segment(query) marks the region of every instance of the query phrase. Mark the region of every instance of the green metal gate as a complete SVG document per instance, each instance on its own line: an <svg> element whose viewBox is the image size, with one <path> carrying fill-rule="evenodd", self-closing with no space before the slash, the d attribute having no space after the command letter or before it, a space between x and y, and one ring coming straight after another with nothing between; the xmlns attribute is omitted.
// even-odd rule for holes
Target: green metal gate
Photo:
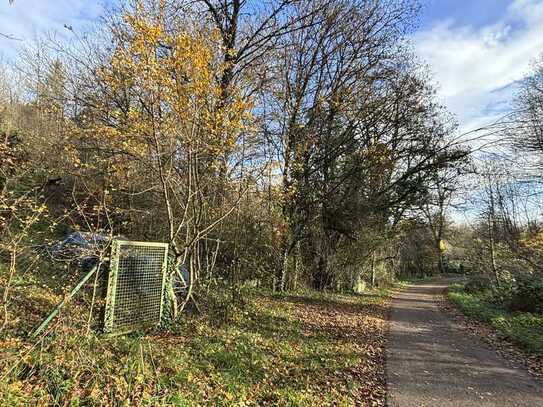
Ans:
<svg viewBox="0 0 543 407"><path fill-rule="evenodd" d="M112 243L104 322L104 330L109 333L118 334L154 327L160 324L162 317L164 305L164 294L167 270L168 244L164 243L124 241L116 240Z"/></svg>

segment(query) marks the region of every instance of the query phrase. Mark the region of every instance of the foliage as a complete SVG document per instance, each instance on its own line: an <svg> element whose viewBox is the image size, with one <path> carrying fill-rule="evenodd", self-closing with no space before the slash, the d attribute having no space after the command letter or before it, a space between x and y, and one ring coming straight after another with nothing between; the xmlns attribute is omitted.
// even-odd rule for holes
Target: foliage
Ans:
<svg viewBox="0 0 543 407"><path fill-rule="evenodd" d="M492 303L487 295L480 293L467 293L462 286L457 286L449 288L448 298L463 311L466 315L489 323L502 334L526 349L537 354L543 354L543 316L537 314L514 312L509 311Z"/></svg>
<svg viewBox="0 0 543 407"><path fill-rule="evenodd" d="M33 305L48 292L37 284L19 288L17 293L31 315L21 320L11 330L0 337L1 373L0 404L5 405L40 403L58 403L116 405L123 403L134 405L318 405L334 403L349 405L362 400L368 405L384 405L384 351L386 304L386 292L376 292L375 296L308 293L291 296L272 297L263 293L249 295L246 306L233 311L227 324L215 325L205 316L185 316L172 332L147 336L105 337L98 335L82 335L77 329L77 315L87 311L79 302L69 309L51 335L34 345L15 333L30 328L29 322L39 319L59 297L54 298L37 308Z"/></svg>
<svg viewBox="0 0 543 407"><path fill-rule="evenodd" d="M10 261L2 277L6 360L18 362L4 365L3 402L109 403L121 398L129 404L250 404L254 405L383 404L384 292L373 291L374 297L330 293L385 289L399 276L430 275L443 268L441 240L447 232L445 214L440 213L438 251L430 220L419 216L423 207L433 214L434 192L448 182L467 152L450 138L457 124L437 102L427 69L413 57L406 37L417 20L417 2L277 0L253 1L200 1L125 0L92 29L68 43L61 38L47 38L22 53L18 78L0 78L0 157L3 163L0 175L0 261ZM185 269L190 277L177 314L169 327L173 332L141 338L99 338L90 332L99 327L95 317L103 304L86 294L58 318L46 337L33 344L20 338L62 297L80 271L39 259L45 244L74 229L131 239L169 242L174 259L171 270ZM253 290L292 292L278 297L250 295Z"/></svg>
<svg viewBox="0 0 543 407"><path fill-rule="evenodd" d="M511 296L510 305L511 310L516 311L534 313L543 313L543 281L539 278L532 276L521 276L516 279L513 287Z"/></svg>
<svg viewBox="0 0 543 407"><path fill-rule="evenodd" d="M388 5L359 0L326 2L269 0L263 8L249 2L195 2L181 6L158 0L121 1L117 10L70 46L54 39L41 41L22 57L24 92L18 91L17 80L6 80L5 94L18 96L2 99L0 110L8 112L0 120L19 134L29 164L27 181L45 186L40 204L51 214L49 240L73 229L170 243L177 264L183 263L192 274L186 300L205 299L206 289L218 279L236 291L246 282L282 289L310 286L320 289L352 290L356 286L387 285L396 274L433 273L440 262L427 256L435 245L421 229L427 226L409 216L432 198L429 193L438 173L443 180L467 153L448 139L456 125L436 100L426 70L411 57L405 38L419 8L404 1Z"/></svg>
<svg viewBox="0 0 543 407"><path fill-rule="evenodd" d="M472 294L482 293L489 290L493 287L493 283L489 277L485 275L474 275L476 276L471 276L469 280L465 285L464 289L467 293Z"/></svg>
<svg viewBox="0 0 543 407"><path fill-rule="evenodd" d="M479 318L488 322L500 315L500 313L494 305L486 301L485 297L475 295L464 292L461 287L457 287L456 289L452 288L449 289L449 297L453 302L461 307L462 311L469 316Z"/></svg>

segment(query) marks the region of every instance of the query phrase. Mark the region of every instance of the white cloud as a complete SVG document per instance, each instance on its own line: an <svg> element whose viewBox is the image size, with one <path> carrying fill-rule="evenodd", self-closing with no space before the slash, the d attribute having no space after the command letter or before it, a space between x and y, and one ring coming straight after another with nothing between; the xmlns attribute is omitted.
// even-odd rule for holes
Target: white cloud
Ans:
<svg viewBox="0 0 543 407"><path fill-rule="evenodd" d="M525 76L528 71L531 60L543 51L543 0L514 0L507 9L504 17L490 25L479 27L462 25L450 20L439 21L429 29L417 33L413 39L417 52L430 66L440 86L439 94L448 108L458 116L462 130L467 131L491 122L500 117L514 93L513 83ZM88 22L96 19L104 11L104 4L115 0L16 0L11 6L7 0L0 0L0 33L20 38L24 41L10 40L0 36L0 56L9 59L15 56L19 47L31 41L45 32L55 31L64 36L71 34L63 25L73 26L76 30Z"/></svg>
<svg viewBox="0 0 543 407"><path fill-rule="evenodd" d="M417 52L429 65L440 85L439 94L446 106L458 116L462 131L468 131L493 122L502 116L515 92L514 84L528 73L531 61L543 51L543 0L514 0L508 8L503 18L489 25L478 27L457 24L450 20L438 22L428 30L418 32L413 39Z"/></svg>
<svg viewBox="0 0 543 407"><path fill-rule="evenodd" d="M76 29L91 21L95 20L103 11L103 2L98 0L15 0L11 6L7 0L0 0L0 33L5 35L0 37L0 54L9 59L15 55L19 47L47 32L57 32L61 35L70 35L69 31L64 28L65 24ZM4 36L14 37L23 41L9 39Z"/></svg>

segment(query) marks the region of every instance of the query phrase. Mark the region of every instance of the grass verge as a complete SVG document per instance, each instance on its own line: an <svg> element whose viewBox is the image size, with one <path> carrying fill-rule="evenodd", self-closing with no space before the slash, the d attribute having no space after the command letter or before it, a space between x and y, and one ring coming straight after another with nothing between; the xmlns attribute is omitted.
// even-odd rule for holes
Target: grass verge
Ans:
<svg viewBox="0 0 543 407"><path fill-rule="evenodd" d="M454 285L449 288L448 295L449 300L459 308L462 312L468 316L488 323L502 335L523 348L528 351L538 355L543 355L543 316L527 313L511 312L494 304L489 301L487 296L483 294L470 294L463 291L463 286L459 285Z"/></svg>
<svg viewBox="0 0 543 407"><path fill-rule="evenodd" d="M248 406L385 405L384 350L386 334L387 292L378 291L362 295L307 293L277 296L262 294L249 296L246 307L236 309L224 323L216 324L206 315L187 317L172 331L143 336L108 337L92 332L87 336L78 325L84 324L86 311L83 304L74 303L61 316L48 336L37 342L30 342L24 334L50 310L60 297L51 293L45 286L25 284L14 288L13 324L0 334L0 405L19 406L27 405L196 406Z"/></svg>

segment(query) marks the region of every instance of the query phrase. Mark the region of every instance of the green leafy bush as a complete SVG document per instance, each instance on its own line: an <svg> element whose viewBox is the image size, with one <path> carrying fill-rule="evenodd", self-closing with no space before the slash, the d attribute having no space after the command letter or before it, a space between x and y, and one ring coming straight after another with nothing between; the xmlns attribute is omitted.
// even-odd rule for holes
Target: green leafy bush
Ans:
<svg viewBox="0 0 543 407"><path fill-rule="evenodd" d="M512 311L516 311L534 313L543 313L543 281L540 279L533 276L523 276L525 277L518 278L514 286L509 306Z"/></svg>
<svg viewBox="0 0 543 407"><path fill-rule="evenodd" d="M494 284L491 293L488 293L488 301L500 308L510 309L511 300L516 281L511 273L504 271L500 272L500 281L499 285Z"/></svg>
<svg viewBox="0 0 543 407"><path fill-rule="evenodd" d="M539 354L543 354L543 316L530 313L511 312L505 308L492 303L493 297L484 293L470 294L461 286L452 286L449 290L448 296L451 301L461 309L463 313L472 318L487 322L505 336L519 345L531 352Z"/></svg>
<svg viewBox="0 0 543 407"><path fill-rule="evenodd" d="M500 315L500 310L493 305L485 301L483 298L467 293L460 288L460 289L449 291L449 299L454 303L459 306L466 315L488 322Z"/></svg>
<svg viewBox="0 0 543 407"><path fill-rule="evenodd" d="M475 293L481 293L491 289L493 285L492 280L487 276L478 274L480 275L475 275L471 277L469 281L465 284L464 290L468 293L474 294Z"/></svg>
<svg viewBox="0 0 543 407"><path fill-rule="evenodd" d="M492 325L511 339L528 349L536 353L543 354L543 317L530 314L520 314L509 317L501 316L492 320Z"/></svg>

